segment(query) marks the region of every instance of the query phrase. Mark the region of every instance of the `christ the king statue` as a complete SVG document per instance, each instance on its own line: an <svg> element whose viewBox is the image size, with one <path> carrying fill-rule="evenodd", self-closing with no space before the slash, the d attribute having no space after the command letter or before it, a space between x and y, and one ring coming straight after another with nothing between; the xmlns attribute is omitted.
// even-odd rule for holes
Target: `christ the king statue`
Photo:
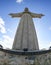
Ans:
<svg viewBox="0 0 51 65"><path fill-rule="evenodd" d="M24 12L18 13L10 13L9 16L10 14L13 18L17 17L15 18L20 17L21 17L19 25L17 29L16 33L13 44L13 48L11 49L18 50L33 50L31 51L35 50L39 50L38 42L35 28L33 21L32 17L33 18L40 18L45 15L41 14L39 14L33 13L28 10L28 8L25 8Z"/></svg>

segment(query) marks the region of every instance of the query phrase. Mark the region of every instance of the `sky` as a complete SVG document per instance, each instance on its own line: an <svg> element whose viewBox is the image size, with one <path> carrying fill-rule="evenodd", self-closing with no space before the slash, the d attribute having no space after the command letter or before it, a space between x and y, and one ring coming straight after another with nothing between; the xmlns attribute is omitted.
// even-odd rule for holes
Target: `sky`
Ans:
<svg viewBox="0 0 51 65"><path fill-rule="evenodd" d="M41 13L45 15L40 19L38 18L33 18L33 20L35 27L37 35L39 47L41 49L45 49L43 48L48 49L49 49L49 48L51 45L51 0L0 0L0 44L5 48L10 48L11 50L13 43L15 34L20 20L20 18L12 18L8 15L11 13L16 13L24 11L24 8L27 7L28 7L30 11L34 13L39 13L37 14Z"/></svg>

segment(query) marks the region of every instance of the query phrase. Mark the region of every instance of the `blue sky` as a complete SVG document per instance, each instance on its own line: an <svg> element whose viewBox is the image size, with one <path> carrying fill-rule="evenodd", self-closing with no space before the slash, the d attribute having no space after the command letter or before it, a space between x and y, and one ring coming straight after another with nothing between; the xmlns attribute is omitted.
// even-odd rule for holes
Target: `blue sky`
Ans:
<svg viewBox="0 0 51 65"><path fill-rule="evenodd" d="M41 49L44 48L48 49L51 45L51 0L0 0L0 44L2 44L4 48L11 48L13 43L13 41L17 27L19 23L20 18L11 18L8 14L12 13L16 13L21 12L23 11L25 7L28 7L31 12L37 13L41 13L45 15L45 17L44 15L41 19L35 18L33 19L35 26L37 34L39 44L39 48Z"/></svg>

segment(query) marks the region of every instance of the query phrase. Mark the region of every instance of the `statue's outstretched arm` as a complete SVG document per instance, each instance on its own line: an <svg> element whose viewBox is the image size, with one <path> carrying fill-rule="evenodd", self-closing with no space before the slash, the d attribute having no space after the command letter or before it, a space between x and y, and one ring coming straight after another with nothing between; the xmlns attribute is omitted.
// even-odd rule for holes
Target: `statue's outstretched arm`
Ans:
<svg viewBox="0 0 51 65"><path fill-rule="evenodd" d="M22 15L22 13L10 13L9 15L14 18L15 17L21 17Z"/></svg>
<svg viewBox="0 0 51 65"><path fill-rule="evenodd" d="M45 15L41 14L31 13L32 18L40 18Z"/></svg>

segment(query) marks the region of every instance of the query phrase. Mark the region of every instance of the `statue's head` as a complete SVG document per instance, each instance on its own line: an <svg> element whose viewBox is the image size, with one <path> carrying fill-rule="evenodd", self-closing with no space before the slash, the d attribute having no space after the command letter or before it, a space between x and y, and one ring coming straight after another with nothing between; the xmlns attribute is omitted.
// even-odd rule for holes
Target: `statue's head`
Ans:
<svg viewBox="0 0 51 65"><path fill-rule="evenodd" d="M26 9L23 11L28 12L29 11L28 8L24 8Z"/></svg>

